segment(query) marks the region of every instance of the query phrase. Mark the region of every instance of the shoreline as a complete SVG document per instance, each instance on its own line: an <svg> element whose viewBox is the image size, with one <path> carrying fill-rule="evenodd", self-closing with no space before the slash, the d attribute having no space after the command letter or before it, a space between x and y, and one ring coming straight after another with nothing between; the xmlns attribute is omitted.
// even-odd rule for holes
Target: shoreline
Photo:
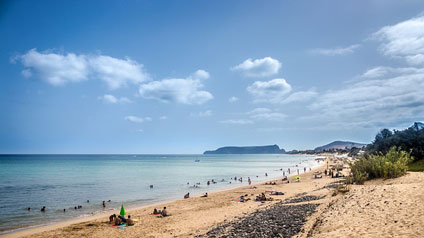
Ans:
<svg viewBox="0 0 424 238"><path fill-rule="evenodd" d="M108 220L109 215L115 213L119 213L119 209L117 208L104 213L98 214L94 214L82 217L74 218L68 220L56 222L52 224L40 225L36 227L24 228L21 230L14 231L7 233L1 234L0 237L22 237L34 235L44 232L48 232L78 224L102 219L103 220ZM172 199L168 201L163 201L134 207L127 209L127 214L136 213L142 210L150 209L153 210L153 207L158 207L169 206L169 204L183 202L198 198L200 194L192 193L195 195L189 199ZM248 185L244 184L236 187L220 189L208 193L210 197L224 193L233 192L246 189L253 186L260 186L266 182L275 181L281 180L282 176L280 176L267 180L266 180ZM313 172L324 168L325 164L323 161L310 171L306 171L306 173L300 173L299 176L306 176L313 173ZM297 175L292 175L287 178L292 179ZM320 156L313 156L316 157L323 157L322 155Z"/></svg>

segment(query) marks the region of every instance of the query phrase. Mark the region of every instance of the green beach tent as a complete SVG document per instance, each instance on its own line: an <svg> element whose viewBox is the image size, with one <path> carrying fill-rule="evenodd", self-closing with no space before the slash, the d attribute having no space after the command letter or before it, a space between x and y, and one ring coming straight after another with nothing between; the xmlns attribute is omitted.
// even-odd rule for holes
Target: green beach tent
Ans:
<svg viewBox="0 0 424 238"><path fill-rule="evenodd" d="M125 216L126 213L124 207L122 203L120 213L121 216Z"/></svg>

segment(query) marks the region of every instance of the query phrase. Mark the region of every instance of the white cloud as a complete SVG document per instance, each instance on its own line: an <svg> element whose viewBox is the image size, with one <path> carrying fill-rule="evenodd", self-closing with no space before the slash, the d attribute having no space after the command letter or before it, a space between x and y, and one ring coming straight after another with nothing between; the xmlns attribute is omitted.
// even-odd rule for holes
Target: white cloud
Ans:
<svg viewBox="0 0 424 238"><path fill-rule="evenodd" d="M132 103L132 101L126 97L122 97L118 98L110 94L106 94L104 95L99 97L99 99L107 103L113 104L117 104Z"/></svg>
<svg viewBox="0 0 424 238"><path fill-rule="evenodd" d="M277 60L270 57L266 57L262 59L257 59L253 60L249 58L242 63L238 65L231 68L231 70L235 71L239 71L243 73L245 76L250 77L264 77L274 75L278 73L280 68L281 68L281 63Z"/></svg>
<svg viewBox="0 0 424 238"><path fill-rule="evenodd" d="M359 44L355 44L346 47L342 47L330 48L326 49L322 48L315 49L311 51L312 53L330 56L346 55L349 54L354 53L355 50L361 46Z"/></svg>
<svg viewBox="0 0 424 238"><path fill-rule="evenodd" d="M249 124L253 124L253 121L249 120L240 119L236 120L230 119L231 120L226 120L220 121L220 123L227 124L245 125Z"/></svg>
<svg viewBox="0 0 424 238"><path fill-rule="evenodd" d="M160 116L159 119L161 120L165 120L169 118L166 116Z"/></svg>
<svg viewBox="0 0 424 238"><path fill-rule="evenodd" d="M206 110L206 111L194 113L191 113L190 116L195 117L208 117L213 115L211 114L213 114L211 110Z"/></svg>
<svg viewBox="0 0 424 238"><path fill-rule="evenodd" d="M35 49L31 49L26 54L18 56L15 60L20 60L25 67L22 73L25 77L30 77L34 75L54 86L64 85L68 83L84 81L93 78L100 79L106 83L110 89L117 89L130 83L137 84L145 81L149 79L149 75L144 70L143 65L129 59L119 59L103 55L89 55L69 53L65 54L55 53L51 51L47 52L39 52Z"/></svg>
<svg viewBox="0 0 424 238"><path fill-rule="evenodd" d="M140 85L139 94L143 97L147 99L153 99L162 102L166 103L171 102L175 102L185 104L202 104L214 98L210 92L199 90L203 88L202 79L207 79L210 75L205 71L199 70L187 78L182 79L176 78L170 79L166 79L159 81L155 81Z"/></svg>
<svg viewBox="0 0 424 238"><path fill-rule="evenodd" d="M208 79L210 78L210 74L207 71L203 70L199 69L201 70L198 70L191 75L191 78L194 79L202 80L204 79Z"/></svg>
<svg viewBox="0 0 424 238"><path fill-rule="evenodd" d="M141 123L151 121L153 120L149 117L144 117L130 116L126 116L124 119L131 122L136 123Z"/></svg>
<svg viewBox="0 0 424 238"><path fill-rule="evenodd" d="M287 94L292 90L291 86L287 83L285 79L275 79L268 81L256 81L251 85L247 87L247 91L254 97L254 102L258 102L281 103L284 99Z"/></svg>
<svg viewBox="0 0 424 238"><path fill-rule="evenodd" d="M151 77L143 71L143 65L136 62L128 58L124 60L122 59L112 58L114 57L99 55L101 56L88 56L89 64L95 77L105 81L110 89L117 89L121 87L126 86L129 84L138 84L143 82L149 79Z"/></svg>
<svg viewBox="0 0 424 238"><path fill-rule="evenodd" d="M424 68L407 67L401 68L379 66L377 67L371 68L361 75L364 78L379 78L390 75L391 76L399 75L404 74L409 74L424 73Z"/></svg>
<svg viewBox="0 0 424 238"><path fill-rule="evenodd" d="M234 96L231 97L227 100L231 103L233 103L239 101L239 98L238 98Z"/></svg>
<svg viewBox="0 0 424 238"><path fill-rule="evenodd" d="M409 64L424 64L424 16L420 16L399 23L394 25L384 27L372 35L373 38L381 42L380 50L384 55L389 56L396 58L402 58L406 60Z"/></svg>
<svg viewBox="0 0 424 238"><path fill-rule="evenodd" d="M271 109L267 108L256 108L246 114L253 120L257 120L274 121L283 121L288 116L280 112L277 112Z"/></svg>
<svg viewBox="0 0 424 238"><path fill-rule="evenodd" d="M307 91L298 91L291 94L288 97L281 101L281 103L285 104L297 102L303 102L311 100L317 97L318 93L314 90L309 90Z"/></svg>
<svg viewBox="0 0 424 238"><path fill-rule="evenodd" d="M377 126L381 127L407 121L410 122L424 118L424 94L422 89L424 88L424 72L410 72L393 77L378 79L369 79L351 84L337 91L329 91L324 93L312 104L310 108L317 113L315 117L320 118L330 123L347 126Z"/></svg>

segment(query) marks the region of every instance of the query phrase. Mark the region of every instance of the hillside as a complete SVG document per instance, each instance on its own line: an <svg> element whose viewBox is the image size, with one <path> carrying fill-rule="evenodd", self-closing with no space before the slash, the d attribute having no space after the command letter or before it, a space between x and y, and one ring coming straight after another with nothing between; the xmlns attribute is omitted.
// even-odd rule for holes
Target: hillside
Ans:
<svg viewBox="0 0 424 238"><path fill-rule="evenodd" d="M361 148L367 145L365 144L359 143L347 141L335 141L328 144L321 146L315 148L315 151L319 151L330 150L335 149L333 150L340 149L346 149L344 148L351 149L352 147Z"/></svg>

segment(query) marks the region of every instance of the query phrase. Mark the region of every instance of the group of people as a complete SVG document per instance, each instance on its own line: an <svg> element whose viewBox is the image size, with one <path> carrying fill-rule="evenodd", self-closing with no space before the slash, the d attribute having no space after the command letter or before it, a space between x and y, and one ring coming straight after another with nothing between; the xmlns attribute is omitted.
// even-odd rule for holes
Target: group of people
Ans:
<svg viewBox="0 0 424 238"><path fill-rule="evenodd" d="M258 201L262 201L260 202L266 201L270 201L274 200L270 197L268 199L264 193L259 194L261 195L256 196L256 199L254 200Z"/></svg>
<svg viewBox="0 0 424 238"><path fill-rule="evenodd" d="M167 208L165 207L164 206L162 210L157 210L155 207L152 214L155 215L161 215L163 217L169 216L168 211L167 213Z"/></svg>
<svg viewBox="0 0 424 238"><path fill-rule="evenodd" d="M134 220L130 217L132 216L128 215L128 218L124 218L126 217L120 215L118 216L115 214L114 214L109 217L109 224L120 225L127 224L125 225L130 226L134 225Z"/></svg>
<svg viewBox="0 0 424 238"><path fill-rule="evenodd" d="M82 209L83 206L81 205L76 205L78 206L74 206L74 210ZM46 206L44 206L39 210L42 212L46 212L46 208L47 210ZM105 209L106 206L106 202L104 201L103 200L102 204ZM25 210L30 211L33 209L30 207L29 207ZM64 207L63 212L66 212L66 210ZM89 203L90 201L88 200L85 202ZM111 202L111 200L108 200L108 202Z"/></svg>

